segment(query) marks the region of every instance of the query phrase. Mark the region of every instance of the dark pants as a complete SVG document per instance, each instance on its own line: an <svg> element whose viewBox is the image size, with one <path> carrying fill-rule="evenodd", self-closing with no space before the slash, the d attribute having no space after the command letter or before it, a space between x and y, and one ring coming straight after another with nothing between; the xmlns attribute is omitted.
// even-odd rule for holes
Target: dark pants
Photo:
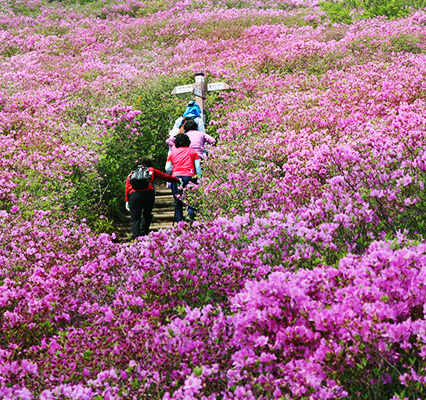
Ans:
<svg viewBox="0 0 426 400"><path fill-rule="evenodd" d="M128 198L131 217L131 230L132 238L148 235L151 222L153 217L152 210L154 205L155 195L154 190L147 190L143 191L139 191L129 194Z"/></svg>
<svg viewBox="0 0 426 400"><path fill-rule="evenodd" d="M177 195L181 194L178 190L178 184L176 183L172 183L172 192L174 196L175 210L175 217L177 222L179 222L183 220L183 204L181 200L179 199ZM176 177L182 179L183 183L183 187L186 187L189 182L192 182L197 183L196 179L192 179L192 177L188 176L178 176ZM187 210L188 216L192 221L195 217L195 210L192 206L188 206Z"/></svg>

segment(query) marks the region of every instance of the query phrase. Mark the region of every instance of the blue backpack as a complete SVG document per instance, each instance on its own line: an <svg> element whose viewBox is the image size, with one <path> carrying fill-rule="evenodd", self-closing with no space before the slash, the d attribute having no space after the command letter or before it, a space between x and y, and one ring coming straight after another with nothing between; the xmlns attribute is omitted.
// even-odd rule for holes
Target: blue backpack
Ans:
<svg viewBox="0 0 426 400"><path fill-rule="evenodd" d="M189 101L187 107L182 117L182 119L179 125L179 133L183 132L183 127L186 121L189 120L194 120L201 117L201 109L195 101ZM198 122L197 125L198 127Z"/></svg>
<svg viewBox="0 0 426 400"><path fill-rule="evenodd" d="M197 117L201 117L201 109L195 101L189 101L185 111L183 115L184 119L186 117L191 117L195 118Z"/></svg>

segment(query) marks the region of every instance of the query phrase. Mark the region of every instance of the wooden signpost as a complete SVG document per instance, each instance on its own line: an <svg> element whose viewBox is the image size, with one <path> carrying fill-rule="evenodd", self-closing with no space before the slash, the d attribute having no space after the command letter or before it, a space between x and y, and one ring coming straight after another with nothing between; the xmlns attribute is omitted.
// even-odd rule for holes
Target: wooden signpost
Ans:
<svg viewBox="0 0 426 400"><path fill-rule="evenodd" d="M206 119L205 103L207 92L210 91L226 90L231 88L227 83L223 82L219 82L207 84L205 82L205 73L195 73L195 82L192 84L176 86L170 94L174 94L191 93L195 95L196 101L200 108L202 112L203 120L205 123Z"/></svg>

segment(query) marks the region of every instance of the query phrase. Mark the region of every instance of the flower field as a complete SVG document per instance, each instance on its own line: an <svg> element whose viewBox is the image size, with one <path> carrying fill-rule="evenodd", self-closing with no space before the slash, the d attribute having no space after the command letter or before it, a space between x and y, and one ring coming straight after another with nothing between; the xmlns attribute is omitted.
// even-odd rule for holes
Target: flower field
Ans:
<svg viewBox="0 0 426 400"><path fill-rule="evenodd" d="M426 399L426 11L409 10L400 18L355 18L349 23L335 22L318 1L288 0L128 0L81 1L5 0L0 6L0 360L0 399L165 399L387 400ZM199 186L187 189L185 198L198 206L199 218L191 225L183 223L128 244L116 240L114 222L124 210L124 180L137 156L150 155L156 167L163 170L168 132L190 97L171 97L173 86L191 83L196 72L205 72L208 82L227 81L232 90L208 93L208 133L218 139L218 145L210 149Z"/></svg>

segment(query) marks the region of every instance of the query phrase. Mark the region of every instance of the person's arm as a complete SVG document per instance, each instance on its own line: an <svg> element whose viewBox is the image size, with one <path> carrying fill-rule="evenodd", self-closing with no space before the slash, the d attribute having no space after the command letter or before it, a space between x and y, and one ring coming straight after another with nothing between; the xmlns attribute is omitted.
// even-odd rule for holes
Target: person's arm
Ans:
<svg viewBox="0 0 426 400"><path fill-rule="evenodd" d="M173 127L172 130L177 130L178 132L183 119L183 117L180 117L176 119Z"/></svg>
<svg viewBox="0 0 426 400"><path fill-rule="evenodd" d="M204 123L203 118L199 117L195 119L196 124L197 122L198 128L197 130L201 132L205 133L205 127Z"/></svg>
<svg viewBox="0 0 426 400"><path fill-rule="evenodd" d="M172 147L174 144L176 139L177 138L173 137L171 138L170 138L166 140L166 144L170 147Z"/></svg>
<svg viewBox="0 0 426 400"><path fill-rule="evenodd" d="M170 175L164 173L156 169L154 169L154 177L162 180L167 182L178 183L179 183L179 179Z"/></svg>
<svg viewBox="0 0 426 400"><path fill-rule="evenodd" d="M216 139L211 136L207 134L203 135L205 136L205 141L210 144L213 145L217 144L216 143Z"/></svg>
<svg viewBox="0 0 426 400"><path fill-rule="evenodd" d="M175 137L179 132L180 125L182 120L182 117L178 117L180 118L176 119L172 129L169 132L169 138Z"/></svg>
<svg viewBox="0 0 426 400"><path fill-rule="evenodd" d="M165 171L172 171L173 166L172 162L171 153L169 150L169 152L166 163L165 167Z"/></svg>
<svg viewBox="0 0 426 400"><path fill-rule="evenodd" d="M190 148L189 147L190 156L194 164L195 170L196 173L198 177L201 177L201 165L200 158L198 154L194 149Z"/></svg>
<svg viewBox="0 0 426 400"><path fill-rule="evenodd" d="M173 129L169 131L169 138L174 138L179 132L179 128L174 128L176 127L172 128Z"/></svg>
<svg viewBox="0 0 426 400"><path fill-rule="evenodd" d="M194 159L194 164L196 172L196 173L201 179L202 173L200 159L196 159L195 161Z"/></svg>
<svg viewBox="0 0 426 400"><path fill-rule="evenodd" d="M131 189L132 189L129 179L129 177L127 177L125 189L125 201L127 204L128 200L128 195Z"/></svg>
<svg viewBox="0 0 426 400"><path fill-rule="evenodd" d="M130 191L132 188L129 179L129 175L126 180L125 193L125 206L126 210L130 212L130 209L128 201L128 195Z"/></svg>

